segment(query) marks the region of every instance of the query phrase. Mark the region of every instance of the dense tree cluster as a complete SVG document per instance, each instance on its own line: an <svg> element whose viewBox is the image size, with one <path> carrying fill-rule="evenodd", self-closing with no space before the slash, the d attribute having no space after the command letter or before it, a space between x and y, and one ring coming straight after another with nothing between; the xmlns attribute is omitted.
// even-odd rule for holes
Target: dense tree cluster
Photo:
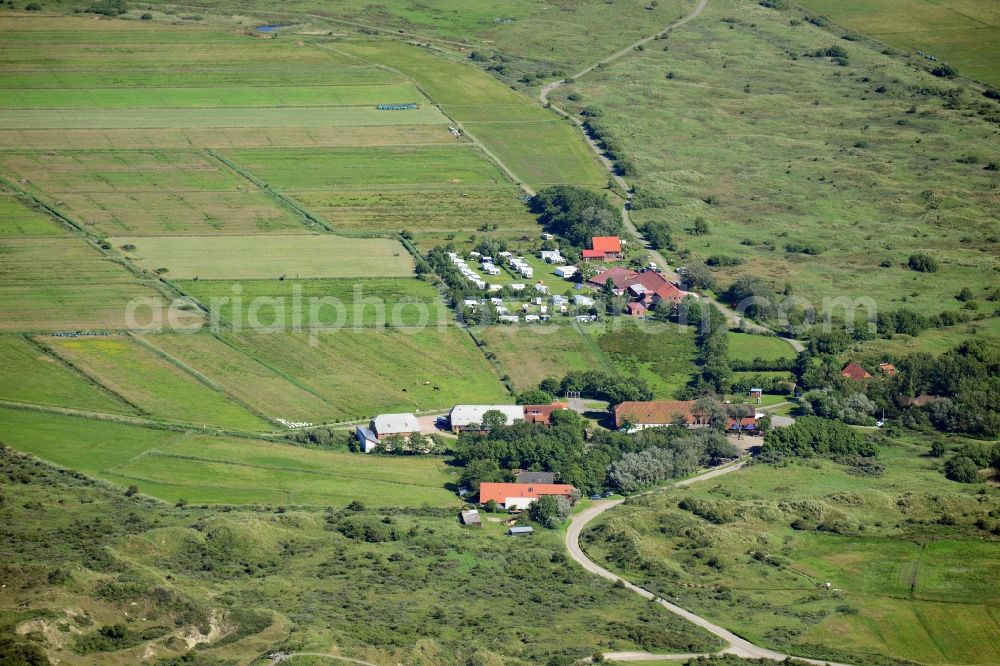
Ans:
<svg viewBox="0 0 1000 666"><path fill-rule="evenodd" d="M761 453L763 460L779 459L788 455L800 457L820 456L825 457L835 457L856 456L871 457L877 455L878 447L863 433L840 422L814 416L799 418L792 426L774 429L766 434Z"/></svg>
<svg viewBox="0 0 1000 666"><path fill-rule="evenodd" d="M566 185L558 185L541 190L532 199L532 209L539 217L541 223L552 233L558 235L574 246L581 248L588 246L593 236L621 235L623 231L621 215L604 196L586 188Z"/></svg>
<svg viewBox="0 0 1000 666"><path fill-rule="evenodd" d="M649 400L653 399L653 393L648 384L643 378L635 376L627 376L592 370L587 371L574 371L567 374L560 382L558 391L559 395L566 395L571 392L579 392L583 397L607 401L612 404L616 404L627 401L638 401Z"/></svg>
<svg viewBox="0 0 1000 666"><path fill-rule="evenodd" d="M713 429L704 429L689 431L679 428L662 428L640 431L639 441L651 446L635 452L626 452L609 467L608 482L623 492L629 493L670 479L688 475L703 465L715 465L738 456L738 451L721 432Z"/></svg>

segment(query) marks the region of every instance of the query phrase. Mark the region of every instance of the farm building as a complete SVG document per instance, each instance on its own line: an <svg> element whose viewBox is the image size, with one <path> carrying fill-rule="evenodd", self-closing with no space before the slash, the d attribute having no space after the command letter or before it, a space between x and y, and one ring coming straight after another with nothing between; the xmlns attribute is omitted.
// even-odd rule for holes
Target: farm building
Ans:
<svg viewBox="0 0 1000 666"><path fill-rule="evenodd" d="M476 509L471 509L460 512L460 520L463 525L473 527L482 527L482 522L479 511Z"/></svg>
<svg viewBox="0 0 1000 666"><path fill-rule="evenodd" d="M591 249L583 250L582 255L585 260L616 260L622 258L621 239L617 236L596 236L592 238L592 245Z"/></svg>
<svg viewBox="0 0 1000 666"><path fill-rule="evenodd" d="M529 536L533 534L533 528L529 526L521 527L515 527L517 526L509 528L506 534L507 536L511 536L520 537Z"/></svg>
<svg viewBox="0 0 1000 666"><path fill-rule="evenodd" d="M480 486L479 497L481 504L492 500L506 509L525 509L540 497L548 495L571 498L576 490L574 486L567 484L511 483L482 482Z"/></svg>
<svg viewBox="0 0 1000 666"><path fill-rule="evenodd" d="M844 366L840 373L842 376L857 381L864 381L872 378L872 375L860 365L852 361Z"/></svg>
<svg viewBox="0 0 1000 666"><path fill-rule="evenodd" d="M554 473L548 472L520 471L517 476L517 483L530 484L550 484L554 483Z"/></svg>
<svg viewBox="0 0 1000 666"><path fill-rule="evenodd" d="M756 409L751 405L747 404L740 406L744 409L743 413L736 417L730 416L727 425L727 429L731 431L756 432L757 428L757 416Z"/></svg>
<svg viewBox="0 0 1000 666"><path fill-rule="evenodd" d="M413 434L420 431L420 426L415 416L408 413L384 414L376 416L369 424L367 428L358 426L355 431L355 436L362 451L368 453L375 449L380 440L391 435L397 435L408 438Z"/></svg>
<svg viewBox="0 0 1000 666"><path fill-rule="evenodd" d="M614 409L616 428L621 429L627 426L628 433L647 428L671 426L683 420L687 428L697 428L706 425L701 417L692 412L696 401L657 400L659 401L634 401L624 402L618 405Z"/></svg>
<svg viewBox="0 0 1000 666"><path fill-rule="evenodd" d="M683 291L660 274L654 271L634 271L620 267L614 267L595 276L588 280L588 284L594 287L603 288L606 282L611 281L614 286L613 290L616 294L625 295L632 301L640 303L648 309L653 307L662 301L673 302L679 302L692 293Z"/></svg>
<svg viewBox="0 0 1000 666"><path fill-rule="evenodd" d="M524 419L531 423L539 423L547 426L551 426L551 416L554 411L570 409L568 403L560 402L554 402L547 405L524 405Z"/></svg>
<svg viewBox="0 0 1000 666"><path fill-rule="evenodd" d="M506 418L506 425L511 425L516 421L524 419L524 411L522 406L516 405L455 405L449 413L449 421L452 431L456 433L466 430L481 430L483 416L490 411L498 411L504 414Z"/></svg>

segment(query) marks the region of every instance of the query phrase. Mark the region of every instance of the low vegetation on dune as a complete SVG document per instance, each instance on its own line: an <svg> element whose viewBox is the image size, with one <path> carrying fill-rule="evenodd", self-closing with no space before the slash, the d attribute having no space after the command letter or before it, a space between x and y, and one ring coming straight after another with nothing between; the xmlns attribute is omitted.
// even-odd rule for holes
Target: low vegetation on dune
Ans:
<svg viewBox="0 0 1000 666"><path fill-rule="evenodd" d="M814 26L797 9L771 9L753 2L713 1L699 18L664 38L557 91L558 101L587 121L593 133L635 165L629 180L644 194L636 223L666 222L673 231L668 257L679 264L709 262L721 292L742 275L762 278L779 296L788 284L794 297L820 310L823 298L873 298L880 312L911 308L927 315L966 308L953 297L968 286L981 312L991 313L997 237L992 146L1000 107L969 83L935 77L924 65L883 54L870 42L845 40L833 27ZM912 269L910 255L929 255L938 267L934 273ZM843 305L834 308L834 318L843 317ZM701 219L707 234L695 228Z"/></svg>
<svg viewBox="0 0 1000 666"><path fill-rule="evenodd" d="M7 449L0 449L0 471L7 481L2 492L0 539L5 545L4 579L19 581L4 590L3 599L22 610L4 612L1 644L39 653L41 645L57 659L165 659L186 655L194 663L230 663L273 649L344 654L375 662L466 663L569 663L603 649L714 650L720 646L709 635L626 592L568 565L557 535L516 542L502 536L502 525L487 522L481 530L464 531L455 523L453 510L422 507L373 509L358 500L315 511L287 508L235 508L226 512L189 505L174 508L48 467Z"/></svg>
<svg viewBox="0 0 1000 666"><path fill-rule="evenodd" d="M986 609L996 605L998 542L1000 508L995 491L952 483L935 471L941 463L926 455L926 447L899 441L882 446L875 465L862 465L841 450L817 456L785 458L778 464L758 464L740 473L692 487L636 498L584 535L586 552L645 587L696 612L702 612L746 638L797 655L859 664L946 663L982 664L996 660L991 642L982 640L1000 631L996 617Z"/></svg>

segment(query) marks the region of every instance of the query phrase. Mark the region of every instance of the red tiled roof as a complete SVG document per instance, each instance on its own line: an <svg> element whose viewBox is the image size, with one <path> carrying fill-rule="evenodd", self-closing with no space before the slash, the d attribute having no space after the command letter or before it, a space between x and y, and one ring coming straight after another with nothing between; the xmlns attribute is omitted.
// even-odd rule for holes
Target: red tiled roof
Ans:
<svg viewBox="0 0 1000 666"><path fill-rule="evenodd" d="M621 403L614 408L616 427L620 427L626 420L635 425L669 424L673 422L677 414L683 415L688 424L693 424L697 420L692 412L695 401L681 401L662 400L658 401L630 401Z"/></svg>
<svg viewBox="0 0 1000 666"><path fill-rule="evenodd" d="M881 363L879 367L880 371L884 374L891 375L895 374L896 370L893 364L887 363Z"/></svg>
<svg viewBox="0 0 1000 666"><path fill-rule="evenodd" d="M582 257L587 259L598 258L604 258L605 254L603 251L590 249L584 249L582 252Z"/></svg>
<svg viewBox="0 0 1000 666"><path fill-rule="evenodd" d="M591 278L588 282L599 286L603 286L607 280L611 280L617 289L625 290L627 281L633 278L637 275L635 272L625 268L616 266L601 273Z"/></svg>
<svg viewBox="0 0 1000 666"><path fill-rule="evenodd" d="M560 410L564 410L569 408L568 403L559 402L555 402L547 405L524 405L525 420L530 423L541 423L547 425L551 425L551 415L553 411Z"/></svg>
<svg viewBox="0 0 1000 666"><path fill-rule="evenodd" d="M639 302L631 302L627 304L626 309L629 314L635 316L646 314L648 311L647 307L643 304Z"/></svg>
<svg viewBox="0 0 1000 666"><path fill-rule="evenodd" d="M536 499L544 495L571 496L575 489L573 485L563 484L502 483L484 482L480 484L479 497L481 504L493 500L499 504L505 504L508 497L529 498Z"/></svg>
<svg viewBox="0 0 1000 666"><path fill-rule="evenodd" d="M668 282L654 291L656 301L674 301L679 302L683 300L685 296L685 293L673 284Z"/></svg>
<svg viewBox="0 0 1000 666"><path fill-rule="evenodd" d="M741 430L754 429L756 426L756 417L744 417L739 420L739 427ZM730 418L729 421L729 429L736 429L737 424L737 420Z"/></svg>
<svg viewBox="0 0 1000 666"><path fill-rule="evenodd" d="M846 364L841 371L841 375L856 381L861 381L873 377L862 367L853 361Z"/></svg>
<svg viewBox="0 0 1000 666"><path fill-rule="evenodd" d="M608 236L604 237L600 236L596 236L592 238L592 249L604 253L621 253L621 242L619 236Z"/></svg>

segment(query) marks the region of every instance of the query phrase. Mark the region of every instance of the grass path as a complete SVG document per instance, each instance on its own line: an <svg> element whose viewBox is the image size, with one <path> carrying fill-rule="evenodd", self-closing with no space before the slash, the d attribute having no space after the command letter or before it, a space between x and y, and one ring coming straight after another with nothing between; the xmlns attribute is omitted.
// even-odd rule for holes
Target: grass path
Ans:
<svg viewBox="0 0 1000 666"><path fill-rule="evenodd" d="M596 501L584 510L572 516L564 539L570 557L589 572L616 583L621 583L624 587L648 600L654 601L676 615L708 631L729 644L721 653L736 655L743 658L758 659L764 658L780 661L787 659L788 655L756 645L713 623L709 620L669 602L611 572L589 559L582 549L579 542L580 535L589 523L606 511L624 502L624 499ZM713 469L696 476L677 482L677 486L687 486L739 470L746 462L742 460L735 463ZM672 658L682 659L700 655L668 655L638 652L606 654L606 658L621 661L647 661ZM815 660L796 657L798 660L817 665L847 666L824 660Z"/></svg>

